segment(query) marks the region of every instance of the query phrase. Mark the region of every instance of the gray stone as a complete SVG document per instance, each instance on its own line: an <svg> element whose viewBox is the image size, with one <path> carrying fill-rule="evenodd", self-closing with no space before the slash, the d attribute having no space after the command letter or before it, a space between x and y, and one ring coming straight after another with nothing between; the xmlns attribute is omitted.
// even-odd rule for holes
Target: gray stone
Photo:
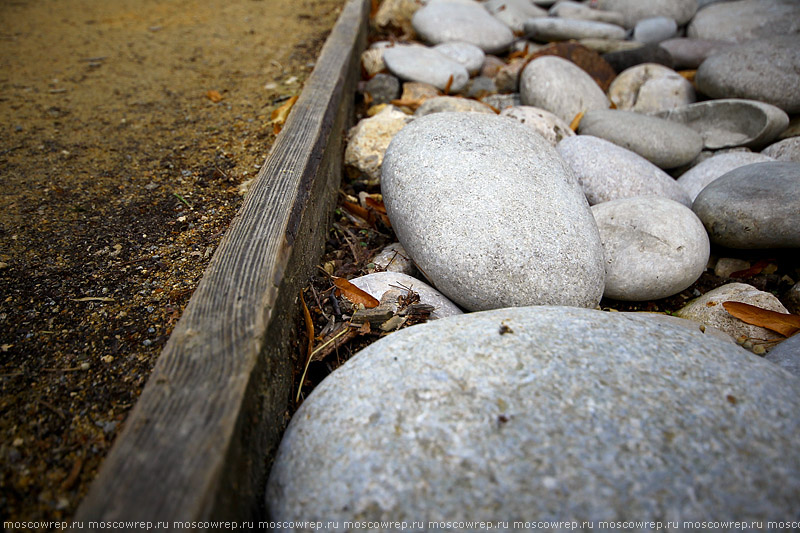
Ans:
<svg viewBox="0 0 800 533"><path fill-rule="evenodd" d="M511 94L494 94L485 96L479 99L480 101L494 108L495 110L502 111L510 107L521 106L521 99L519 93L515 93Z"/></svg>
<svg viewBox="0 0 800 533"><path fill-rule="evenodd" d="M729 516L749 520L775 520L798 516L800 505L800 456L796 444L800 430L798 378L730 343L641 315L569 308L533 307L461 315L404 329L373 343L325 379L295 413L277 453L266 489L267 513L276 521L411 521L519 521L537 524L538 517L581 521L696 521ZM453 529L482 532L484 528L458 525Z"/></svg>
<svg viewBox="0 0 800 533"><path fill-rule="evenodd" d="M420 274L407 252L400 243L396 242L386 246L371 260L371 264L367 266L368 273L381 272L385 271L402 273L414 277L419 278Z"/></svg>
<svg viewBox="0 0 800 533"><path fill-rule="evenodd" d="M603 10L618 12L623 15L625 27L632 28L642 19L660 16L673 19L680 25L686 24L694 15L697 9L696 0L599 0L596 5Z"/></svg>
<svg viewBox="0 0 800 533"><path fill-rule="evenodd" d="M776 106L791 114L800 112L800 34L747 42L714 55L705 60L700 66L695 77L695 82L699 91L713 98L742 98L762 101Z"/></svg>
<svg viewBox="0 0 800 533"><path fill-rule="evenodd" d="M736 99L722 99L701 102L681 107L654 113L657 116L688 126L701 135L704 147L711 150L732 147L760 148L774 140L788 125L789 119L785 112L772 105L752 100Z"/></svg>
<svg viewBox="0 0 800 533"><path fill-rule="evenodd" d="M794 375L800 377L800 335L796 334L791 337L781 342L766 355L765 359L779 366Z"/></svg>
<svg viewBox="0 0 800 533"><path fill-rule="evenodd" d="M628 110L643 113L658 111L684 106L693 103L696 98L694 90L690 82L673 70L657 63L646 63L629 68L618 75L611 84L608 91L609 98L619 110Z"/></svg>
<svg viewBox="0 0 800 533"><path fill-rule="evenodd" d="M386 208L398 239L434 286L463 308L470 310L537 304L563 304L592 307L600 300L604 281L602 250L597 229L580 187L564 161L544 139L513 119L480 113L438 113L416 119L392 141L383 163L382 188Z"/></svg>
<svg viewBox="0 0 800 533"><path fill-rule="evenodd" d="M466 69L461 64L438 52L431 48L417 45L398 45L383 51L383 59L389 71L398 77L405 80L427 83L443 90L448 87L452 92L457 92L464 88L470 78Z"/></svg>
<svg viewBox="0 0 800 533"><path fill-rule="evenodd" d="M795 0L741 0L726 2L710 6L699 11L687 28L687 37L694 38L725 41L742 42L781 35L796 34L800 32L800 4Z"/></svg>
<svg viewBox="0 0 800 533"><path fill-rule="evenodd" d="M671 324L694 331L699 331L706 336L710 336L728 343L736 344L736 340L727 333L714 327L704 325L697 322L672 315L663 314L656 312L632 312L621 314L646 315L652 320Z"/></svg>
<svg viewBox="0 0 800 533"><path fill-rule="evenodd" d="M494 114L494 111L488 106L478 101L470 99L447 96L440 96L425 100L415 112L415 116L421 116L443 112L470 112Z"/></svg>
<svg viewBox="0 0 800 533"><path fill-rule="evenodd" d="M430 316L431 321L437 319L464 313L441 293L423 281L402 273L394 272L377 272L349 280L352 284L379 300L387 292L394 289L411 290L419 295L421 304L432 305L435 309Z"/></svg>
<svg viewBox="0 0 800 533"><path fill-rule="evenodd" d="M471 76L476 75L480 71L485 59L485 54L482 49L470 43L454 42L449 42L436 45L432 48L463 65Z"/></svg>
<svg viewBox="0 0 800 533"><path fill-rule="evenodd" d="M580 134L592 135L605 139L639 154L661 168L673 168L691 162L700 152L703 146L703 140L693 129L664 119L628 111L610 110L592 110L587 112L582 119L578 130Z"/></svg>
<svg viewBox="0 0 800 533"><path fill-rule="evenodd" d="M366 83L365 92L369 94L372 99L372 104L376 105L380 104L389 103L400 96L400 81L394 76L387 74L379 73Z"/></svg>
<svg viewBox="0 0 800 533"><path fill-rule="evenodd" d="M492 78L482 76L478 76L471 79L468 83L466 88L463 93L465 97L477 99L489 94L494 94L498 92L497 86Z"/></svg>
<svg viewBox="0 0 800 533"><path fill-rule="evenodd" d="M693 167L679 177L677 181L688 193L692 201L696 200L697 195L708 185L720 177L734 169L751 164L772 161L770 157L751 152L730 152L715 155Z"/></svg>
<svg viewBox="0 0 800 533"><path fill-rule="evenodd" d="M645 43L659 43L676 36L678 30L678 26L674 19L666 17L653 17L640 20L636 23L633 34L633 40Z"/></svg>
<svg viewBox="0 0 800 533"><path fill-rule="evenodd" d="M673 62L671 55L659 45L655 44L644 44L638 43L638 47L627 49L623 49L602 54L602 58L618 73L637 65L645 63L657 63L672 68Z"/></svg>
<svg viewBox="0 0 800 533"><path fill-rule="evenodd" d="M517 106L504 109L500 114L514 119L527 126L547 140L552 146L556 146L562 139L576 135L572 129L562 119L546 110L529 106Z"/></svg>
<svg viewBox="0 0 800 533"><path fill-rule="evenodd" d="M524 69L520 77L520 91L523 104L544 109L553 113L569 124L578 113L595 109L605 109L609 107L609 102L602 90L589 75L572 62L555 56L544 56L531 61Z"/></svg>
<svg viewBox="0 0 800 533"><path fill-rule="evenodd" d="M589 20L594 21L603 22L620 26L624 26L625 19L621 13L610 11L606 11L592 8L586 4L567 0L558 2L551 7L549 13L553 16L569 19Z"/></svg>
<svg viewBox="0 0 800 533"><path fill-rule="evenodd" d="M579 135L563 139L557 146L557 150L572 169L580 183L589 203L592 205L616 199L654 195L674 200L688 207L692 204L688 195L672 177L639 155L605 140L587 135Z"/></svg>
<svg viewBox="0 0 800 533"><path fill-rule="evenodd" d="M688 207L668 199L650 196L614 200L593 206L592 211L598 226L603 244L606 264L606 281L604 297L626 301L642 301L664 298L679 293L694 283L705 270L710 251L709 240L702 223Z"/></svg>
<svg viewBox="0 0 800 533"><path fill-rule="evenodd" d="M368 176L372 181L376 182L380 179L381 167L384 154L391 140L412 118L391 105L389 105L373 117L363 119L348 132L348 139L344 159L345 164L356 168Z"/></svg>
<svg viewBox="0 0 800 533"><path fill-rule="evenodd" d="M482 4L494 17L515 32L524 32L524 22L529 19L535 17L548 17L548 11L533 4L528 0L488 0Z"/></svg>
<svg viewBox="0 0 800 533"><path fill-rule="evenodd" d="M729 283L706 293L700 297L692 301L677 312L677 316L698 322L724 331L739 341L749 341L753 346L766 345L784 337L763 327L748 324L730 314L724 307L723 303L729 301L741 302L772 311L783 313L787 312L785 308L773 294L759 290L750 285L741 283Z"/></svg>
<svg viewBox="0 0 800 533"><path fill-rule="evenodd" d="M800 163L800 137L792 137L773 144L764 149L761 153L774 159L781 161Z"/></svg>
<svg viewBox="0 0 800 533"><path fill-rule="evenodd" d="M621 51L626 51L641 48L646 45L633 41L624 41L605 39L581 39L577 42L582 45L595 51L601 54L604 54Z"/></svg>
<svg viewBox="0 0 800 533"><path fill-rule="evenodd" d="M795 314L800 314L800 281L799 283L795 283L785 296L784 300L787 308L791 312Z"/></svg>
<svg viewBox="0 0 800 533"><path fill-rule="evenodd" d="M734 46L734 44L726 41L708 40L679 37L660 42L659 46L667 51L672 56L674 69L697 69L702 62L708 57Z"/></svg>
<svg viewBox="0 0 800 533"><path fill-rule="evenodd" d="M703 189L694 201L693 209L703 222L713 242L727 247L745 249L776 248L800 248L800 167L800 163L784 162L765 162L740 167L722 176Z"/></svg>
<svg viewBox="0 0 800 533"><path fill-rule="evenodd" d="M442 1L430 3L417 11L412 18L412 23L415 30L422 39L432 44L437 44L455 41L471 43L479 47L487 53L499 53L507 49L514 40L513 32L504 24L496 19L480 4Z"/></svg>
<svg viewBox="0 0 800 533"><path fill-rule="evenodd" d="M523 69L528 63L526 59L522 58L511 59L508 64L500 68L494 78L495 84L499 92L504 92L508 93L519 92L520 82L520 76Z"/></svg>
<svg viewBox="0 0 800 533"><path fill-rule="evenodd" d="M527 37L533 40L544 42L586 38L619 39L624 39L626 35L626 30L619 26L602 22L588 20L570 19L548 17L546 18L535 18L525 21L524 30Z"/></svg>

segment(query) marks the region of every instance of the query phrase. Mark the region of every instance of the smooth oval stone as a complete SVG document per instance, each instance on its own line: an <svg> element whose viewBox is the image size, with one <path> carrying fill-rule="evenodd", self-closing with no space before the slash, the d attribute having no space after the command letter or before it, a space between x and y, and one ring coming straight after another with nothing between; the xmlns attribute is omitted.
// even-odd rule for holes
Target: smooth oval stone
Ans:
<svg viewBox="0 0 800 533"><path fill-rule="evenodd" d="M664 298L679 293L694 283L705 270L710 251L710 243L703 224L689 208L671 200L657 197L638 197L614 200L593 206L592 211L598 226L603 244L606 264L606 281L604 297L626 301L642 301Z"/></svg>
<svg viewBox="0 0 800 533"><path fill-rule="evenodd" d="M648 316L570 308L532 307L460 315L400 330L364 349L325 379L296 411L277 452L266 490L267 511L274 521L422 521L529 521L542 517L580 521L679 521L731 516L763 520L797 516L800 506L800 456L796 443L800 428L798 378L732 344Z"/></svg>
<svg viewBox="0 0 800 533"><path fill-rule="evenodd" d="M619 26L624 26L624 18L621 13L600 10L591 8L589 5L574 1L564 0L557 3L550 8L549 15L569 19L590 20L612 24Z"/></svg>
<svg viewBox="0 0 800 533"><path fill-rule="evenodd" d="M626 35L626 30L619 26L602 22L587 20L554 18L553 16L544 18L534 18L527 20L524 24L524 30L528 38L538 41L544 42L586 38L624 39Z"/></svg>
<svg viewBox="0 0 800 533"><path fill-rule="evenodd" d="M524 32L524 22L529 19L535 17L548 17L548 11L533 4L528 0L488 0L482 4L494 17L514 31L515 32Z"/></svg>
<svg viewBox="0 0 800 533"><path fill-rule="evenodd" d="M387 104L393 100L398 98L400 94L400 82L398 78L389 74L379 73L369 80L365 86L364 92L370 95L372 105Z"/></svg>
<svg viewBox="0 0 800 533"><path fill-rule="evenodd" d="M762 101L776 106L790 114L800 112L800 34L785 36L747 42L714 55L705 60L696 72L695 82L699 91L713 98L741 98Z"/></svg>
<svg viewBox="0 0 800 533"><path fill-rule="evenodd" d="M609 107L609 102L602 90L590 76L570 61L554 56L544 56L531 61L523 70L520 77L520 93L523 104L544 109L553 113L569 124L578 113L594 109L605 109Z"/></svg>
<svg viewBox="0 0 800 533"><path fill-rule="evenodd" d="M434 286L463 308L470 310L538 304L561 304L592 307L600 300L603 284L602 250L596 226L576 178L552 146L525 126L509 118L477 113L439 113L418 118L393 139L383 163L382 190L387 211L400 242Z"/></svg>
<svg viewBox="0 0 800 533"><path fill-rule="evenodd" d="M697 10L696 0L598 0L597 7L603 10L618 12L623 15L625 28L633 28L639 20L658 16L671 18L681 25L685 24L691 20Z"/></svg>
<svg viewBox="0 0 800 533"><path fill-rule="evenodd" d="M674 19L666 17L653 17L640 20L636 23L633 34L633 40L640 42L656 44L673 37L677 34L678 26Z"/></svg>
<svg viewBox="0 0 800 533"><path fill-rule="evenodd" d="M742 42L779 35L786 35L800 32L800 4L795 0L743 0L739 1L730 1L709 6L698 12L687 28L687 36L691 38L726 41Z"/></svg>
<svg viewBox="0 0 800 533"><path fill-rule="evenodd" d="M796 334L791 337L781 342L766 355L765 359L773 363L796 376L800 378L800 335Z"/></svg>
<svg viewBox="0 0 800 533"><path fill-rule="evenodd" d="M442 2L432 2L415 12L412 19L413 28L423 40L432 44L437 44L454 41L471 43L481 48L484 52L492 54L502 52L508 48L514 40L513 32L505 25L496 19L481 5L474 3Z"/></svg>
<svg viewBox="0 0 800 533"><path fill-rule="evenodd" d="M680 317L698 322L725 331L735 339L747 339L756 344L761 344L775 341L784 338L779 334L759 326L749 324L733 316L724 308L723 303L727 301L732 301L744 303L772 311L783 313L787 312L785 308L773 294L759 290L751 285L740 283L729 283L708 292L686 305L676 313Z"/></svg>
<svg viewBox="0 0 800 533"><path fill-rule="evenodd" d="M469 75L464 66L431 48L415 45L398 45L383 51L383 60L391 73L402 79L430 84L441 90L447 88L456 93L465 87L469 79Z"/></svg>
<svg viewBox="0 0 800 533"><path fill-rule="evenodd" d="M380 112L374 116L360 120L348 133L348 140L344 157L345 164L356 168L365 174L372 180L377 182L380 178L381 168L384 154L392 139L412 118L389 104Z"/></svg>
<svg viewBox="0 0 800 533"><path fill-rule="evenodd" d="M697 69L702 62L708 57L734 46L734 44L726 41L696 39L679 37L660 42L659 46L667 51L672 57L674 63L672 68L679 69Z"/></svg>
<svg viewBox="0 0 800 533"><path fill-rule="evenodd" d="M581 39L577 42L582 45L595 51L601 54L605 54L613 52L633 50L644 47L643 43L640 43L632 41L624 41L604 39Z"/></svg>
<svg viewBox="0 0 800 533"><path fill-rule="evenodd" d="M712 242L732 248L745 249L774 248L800 248L800 163L784 162L765 162L740 167L722 176L703 189L694 201L693 209L705 225Z"/></svg>
<svg viewBox="0 0 800 533"><path fill-rule="evenodd" d="M656 44L645 44L637 43L641 46L629 49L623 49L603 54L603 59L618 73L637 65L645 63L657 63L672 68L673 64L672 58L667 51Z"/></svg>
<svg viewBox="0 0 800 533"><path fill-rule="evenodd" d="M772 105L752 100L734 99L722 99L701 102L655 113L656 116L688 126L701 135L704 147L711 150L741 146L751 148L759 148L775 139L788 125L789 119L785 112Z"/></svg>
<svg viewBox="0 0 800 533"><path fill-rule="evenodd" d="M488 105L475 100L448 96L440 96L425 100L415 112L415 116L422 116L435 113L444 112L470 112L496 114Z"/></svg>
<svg viewBox="0 0 800 533"><path fill-rule="evenodd" d="M558 42L547 44L536 50L528 57L528 62L534 60L539 57L551 55L563 58L573 63L590 76L604 92L606 91L616 76L614 69L595 51L580 44L571 41L569 42Z"/></svg>
<svg viewBox="0 0 800 533"><path fill-rule="evenodd" d="M773 144L764 149L761 153L774 159L781 161L800 163L800 137L792 137Z"/></svg>
<svg viewBox="0 0 800 533"><path fill-rule="evenodd" d="M702 150L703 140L694 130L678 123L659 118L628 111L610 110L591 110L586 113L580 122L579 133L603 138L625 148L637 153L661 168L673 168L691 162Z"/></svg>
<svg viewBox="0 0 800 533"><path fill-rule="evenodd" d="M557 116L543 109L529 106L517 106L504 109L500 114L514 119L527 126L547 140L552 146L556 146L562 139L576 135L574 131L562 120Z"/></svg>
<svg viewBox="0 0 800 533"><path fill-rule="evenodd" d="M404 290L411 290L419 295L421 304L432 305L435 309L429 317L433 320L464 313L441 293L423 281L402 273L394 272L376 272L349 280L352 284L379 300L388 291L397 289Z"/></svg>
<svg viewBox="0 0 800 533"><path fill-rule="evenodd" d="M680 176L677 181L686 191L693 201L704 188L715 180L734 169L751 164L772 161L770 157L761 154L750 152L729 152L712 156L693 167Z"/></svg>
<svg viewBox="0 0 800 533"><path fill-rule="evenodd" d="M697 97L690 82L672 69L656 63L646 63L629 68L618 75L611 84L608 91L609 98L619 110L628 110L643 113L658 111L684 106L693 103Z"/></svg>
<svg viewBox="0 0 800 533"><path fill-rule="evenodd" d="M433 49L463 65L471 76L475 75L480 71L485 59L485 54L481 48L469 43L451 42L435 45Z"/></svg>
<svg viewBox="0 0 800 533"><path fill-rule="evenodd" d="M580 183L590 205L597 204L621 198L656 195L674 200L688 207L691 207L691 200L686 192L673 178L647 160L635 153L603 139L587 135L579 135L563 139L556 147L559 153L570 166Z"/></svg>

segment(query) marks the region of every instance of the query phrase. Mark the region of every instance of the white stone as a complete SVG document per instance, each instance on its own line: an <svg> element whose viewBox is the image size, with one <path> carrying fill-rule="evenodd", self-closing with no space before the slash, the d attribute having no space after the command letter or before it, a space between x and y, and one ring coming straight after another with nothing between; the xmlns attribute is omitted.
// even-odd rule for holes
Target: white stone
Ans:
<svg viewBox="0 0 800 533"><path fill-rule="evenodd" d="M461 307L470 310L537 304L563 304L592 307L598 303L603 286L602 250L597 229L579 185L566 164L547 141L513 119L480 113L438 113L417 118L391 142L382 169L382 190L387 211L398 238L430 282Z"/></svg>
<svg viewBox="0 0 800 533"><path fill-rule="evenodd" d="M513 32L504 24L493 17L482 5L474 3L463 3L448 1L431 2L415 13L412 19L412 23L415 30L422 39L432 44L437 44L454 41L471 43L479 47L487 53L493 54L505 51L514 40Z"/></svg>
<svg viewBox="0 0 800 533"><path fill-rule="evenodd" d="M595 9L586 4L574 1L564 0L556 3L550 9L550 15L568 19L591 20L613 24L619 26L624 26L625 21L623 15L620 13Z"/></svg>
<svg viewBox="0 0 800 533"><path fill-rule="evenodd" d="M516 106L506 108L501 111L500 115L512 118L527 126L547 140L551 145L556 146L563 138L574 136L574 131L562 119L546 110L529 106Z"/></svg>
<svg viewBox="0 0 800 533"><path fill-rule="evenodd" d="M379 113L372 117L360 120L348 133L348 140L344 158L345 164L356 168L368 176L372 180L379 180L384 153L395 134L401 130L412 118L389 104Z"/></svg>
<svg viewBox="0 0 800 533"><path fill-rule="evenodd" d="M678 29L678 25L672 18L664 17L653 17L640 20L636 23L633 34L633 40L644 43L657 44L673 37L677 34Z"/></svg>
<svg viewBox="0 0 800 533"><path fill-rule="evenodd" d="M687 206L691 207L691 200L686 192L674 179L659 168L637 154L603 139L587 135L579 135L563 139L557 146L557 150L570 166L578 179L589 203L593 205L616 199L652 195L668 198Z"/></svg>
<svg viewBox="0 0 800 533"><path fill-rule="evenodd" d="M405 274L394 272L377 272L349 280L355 286L363 290L378 300L388 291L399 289L403 291L411 290L419 295L420 303L433 306L435 310L430 314L430 319L434 320L463 313L461 310L441 293L426 283L420 280Z"/></svg>
<svg viewBox="0 0 800 533"><path fill-rule="evenodd" d="M687 171L679 177L677 181L686 191L693 202L702 190L712 182L728 172L740 167L755 163L773 161L770 157L761 154L750 152L729 152L712 156Z"/></svg>
<svg viewBox="0 0 800 533"><path fill-rule="evenodd" d="M396 76L402 79L430 84L441 90L448 88L453 92L457 92L465 87L469 79L469 74L462 64L431 48L417 45L398 45L391 48L386 48L383 53L383 59L389 71Z"/></svg>
<svg viewBox="0 0 800 533"><path fill-rule="evenodd" d="M568 60L553 56L543 56L532 61L523 69L520 79L520 91L523 104L544 109L553 113L570 124L577 114L590 110L609 108L609 102L602 90L590 76L576 65Z"/></svg>
<svg viewBox="0 0 800 533"><path fill-rule="evenodd" d="M488 0L482 4L493 16L511 29L516 32L524 32L524 22L529 19L535 17L547 17L548 13L546 10L533 4L528 0Z"/></svg>
<svg viewBox="0 0 800 533"><path fill-rule="evenodd" d="M682 25L690 21L697 10L697 0L598 0L597 5L599 9L617 12L623 14L625 27L633 28L639 20L660 16L667 17L675 20L677 24Z"/></svg>
<svg viewBox="0 0 800 533"><path fill-rule="evenodd" d="M710 251L709 239L702 223L688 207L668 199L649 196L614 200L593 206L592 211L597 222L603 244L606 264L606 281L604 297L626 301L643 301L669 297L682 291L694 283L705 270Z"/></svg>
<svg viewBox="0 0 800 533"><path fill-rule="evenodd" d="M800 512L800 453L796 444L800 429L800 379L728 342L642 315L570 308L532 307L460 315L403 329L372 344L326 378L298 408L284 436L267 483L266 502L269 518L277 522L309 521L368 522L391 521L428 523L477 521L502 522L549 520L648 522L723 520L716 517L744 517L755 520L789 520ZM487 530L478 526L446 528L474 532Z"/></svg>
<svg viewBox="0 0 800 533"><path fill-rule="evenodd" d="M610 85L608 92L609 99L614 103L617 109L646 113L684 106L695 102L696 97L695 92L690 82L672 69L656 63L644 63L627 69L619 74Z"/></svg>
<svg viewBox="0 0 800 533"><path fill-rule="evenodd" d="M527 20L524 24L524 30L527 37L533 40L545 42L554 41L563 41L573 39L593 38L608 39L624 39L626 35L626 29L616 25L597 21L548 17L546 18L534 18Z"/></svg>
<svg viewBox="0 0 800 533"><path fill-rule="evenodd" d="M434 46L433 49L445 55L463 65L471 76L475 75L480 71L485 59L485 53L478 47L470 43L454 42L449 42Z"/></svg>

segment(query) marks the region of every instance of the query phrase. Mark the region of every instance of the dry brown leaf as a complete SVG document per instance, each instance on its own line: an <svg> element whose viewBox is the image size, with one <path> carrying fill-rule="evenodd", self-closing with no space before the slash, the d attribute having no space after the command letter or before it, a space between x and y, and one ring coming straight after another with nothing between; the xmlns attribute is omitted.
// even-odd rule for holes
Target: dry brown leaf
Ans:
<svg viewBox="0 0 800 533"><path fill-rule="evenodd" d="M301 290L300 295L301 300L308 341L308 349L307 354L311 354L313 351L315 334L314 325L310 312L305 302L303 293Z"/></svg>
<svg viewBox="0 0 800 533"><path fill-rule="evenodd" d="M214 103L218 103L224 99L224 98L218 91L214 90L210 90L205 93L206 97Z"/></svg>
<svg viewBox="0 0 800 533"><path fill-rule="evenodd" d="M419 99L396 99L391 101L390 103L395 106L400 107L409 107L412 111L415 110L425 102L426 98L421 98Z"/></svg>
<svg viewBox="0 0 800 533"><path fill-rule="evenodd" d="M575 116L570 124L570 129L571 129L576 132L585 113L586 112L582 111Z"/></svg>
<svg viewBox="0 0 800 533"><path fill-rule="evenodd" d="M295 95L287 100L286 102L271 113L271 119L270 124L272 124L274 133L277 135L285 123L293 106L298 99L298 95Z"/></svg>
<svg viewBox="0 0 800 533"><path fill-rule="evenodd" d="M453 75L450 75L447 82L443 92L445 93L443 94L449 94L454 78Z"/></svg>
<svg viewBox="0 0 800 533"><path fill-rule="evenodd" d="M333 277L334 284L348 300L355 304L362 304L366 308L373 308L378 306L380 302L369 294L357 287L344 278Z"/></svg>
<svg viewBox="0 0 800 533"><path fill-rule="evenodd" d="M341 204L347 211L356 216L368 222L370 221L370 214L368 210L356 203L344 201Z"/></svg>
<svg viewBox="0 0 800 533"><path fill-rule="evenodd" d="M746 323L766 328L788 337L793 335L800 330L800 316L792 314L788 314L776 312L740 302L731 301L727 301L722 304L728 313Z"/></svg>
<svg viewBox="0 0 800 533"><path fill-rule="evenodd" d="M365 202L368 208L372 208L379 213L386 214L386 209L384 204L382 200L378 200L372 197L368 196L365 198Z"/></svg>
<svg viewBox="0 0 800 533"><path fill-rule="evenodd" d="M731 278L745 278L754 276L760 274L765 268L771 264L776 259L769 259L765 260L760 260L755 264L747 269L742 270L733 272L728 276Z"/></svg>
<svg viewBox="0 0 800 533"><path fill-rule="evenodd" d="M687 80L691 82L693 82L695 78L697 71L698 70L683 70L678 72L679 74Z"/></svg>

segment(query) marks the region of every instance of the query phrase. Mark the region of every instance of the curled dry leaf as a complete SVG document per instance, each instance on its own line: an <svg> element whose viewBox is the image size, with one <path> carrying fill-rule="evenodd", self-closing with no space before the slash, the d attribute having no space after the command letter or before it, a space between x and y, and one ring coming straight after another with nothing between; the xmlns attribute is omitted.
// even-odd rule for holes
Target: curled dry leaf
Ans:
<svg viewBox="0 0 800 533"><path fill-rule="evenodd" d="M342 295L354 304L362 304L366 308L373 308L378 306L380 302L369 294L357 287L344 278L334 277L333 278L334 285L340 290Z"/></svg>
<svg viewBox="0 0 800 533"><path fill-rule="evenodd" d="M740 302L731 301L727 301L722 304L728 313L746 323L766 328L788 337L793 335L800 330L800 316L792 314L781 313Z"/></svg>
<svg viewBox="0 0 800 533"><path fill-rule="evenodd" d="M273 130L275 134L279 133L286 121L293 106L298 99L298 95L295 95L287 100L286 102L271 113L271 120L270 122L273 126Z"/></svg>
<svg viewBox="0 0 800 533"><path fill-rule="evenodd" d="M571 129L576 132L577 132L578 129L581 121L585 113L585 111L581 111L574 117L570 124L570 129Z"/></svg>
<svg viewBox="0 0 800 533"><path fill-rule="evenodd" d="M214 103L218 103L224 99L224 98L218 91L214 90L210 90L205 93L206 97Z"/></svg>

